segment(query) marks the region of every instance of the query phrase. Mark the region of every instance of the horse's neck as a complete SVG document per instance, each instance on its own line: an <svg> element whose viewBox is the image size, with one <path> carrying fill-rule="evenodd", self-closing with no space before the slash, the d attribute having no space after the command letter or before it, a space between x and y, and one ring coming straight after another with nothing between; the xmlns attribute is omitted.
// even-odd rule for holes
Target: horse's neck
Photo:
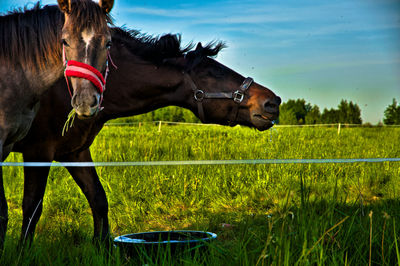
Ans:
<svg viewBox="0 0 400 266"><path fill-rule="evenodd" d="M169 82L167 79L160 81L156 81L158 72L153 68L146 71L140 70L141 73L147 72L146 76L134 72L144 65L137 65L130 67L131 74L129 78L121 71L119 74L118 70L110 74L110 82L107 88L103 103L104 109L101 113L106 120L140 114L155 110L159 108L172 105L176 105L185 107L188 96L182 93L182 88L180 88L180 82L174 79Z"/></svg>
<svg viewBox="0 0 400 266"><path fill-rule="evenodd" d="M126 46L115 43L111 49L111 56L117 68L110 66L110 72L107 81L103 104L104 110L100 112L101 120L104 121L111 119L145 113L163 107L171 105L176 105L188 108L189 104L186 103L190 100L191 91L185 91L182 85L183 80L183 76L181 71L171 66L162 65L158 66L150 62L145 60L131 52Z"/></svg>

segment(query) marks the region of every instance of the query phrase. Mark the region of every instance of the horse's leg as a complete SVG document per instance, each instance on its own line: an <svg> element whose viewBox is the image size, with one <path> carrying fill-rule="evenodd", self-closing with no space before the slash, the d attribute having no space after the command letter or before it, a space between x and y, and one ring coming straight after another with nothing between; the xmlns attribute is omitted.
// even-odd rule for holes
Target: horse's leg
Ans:
<svg viewBox="0 0 400 266"><path fill-rule="evenodd" d="M25 243L26 241L31 242L33 238L35 229L42 212L43 204L43 198L44 194L50 167L24 167L24 191L22 207L23 211L23 220L20 241L20 245ZM50 151L50 149L38 149L32 148L23 152L23 158L25 162L51 162L53 159L53 155Z"/></svg>
<svg viewBox="0 0 400 266"><path fill-rule="evenodd" d="M0 167L0 252L3 248L4 242L7 229L8 217L8 207L7 202L5 196L3 181L3 178L2 167ZM0 159L2 159L4 155L3 150L3 140L0 139Z"/></svg>
<svg viewBox="0 0 400 266"><path fill-rule="evenodd" d="M23 218L22 229L21 233L20 244L29 243L33 240L34 232L38 221L41 215L43 206L43 198L45 191L48 176L50 167L24 167L24 191L22 209L23 207ZM27 158L24 153L24 161L32 161L28 156Z"/></svg>
<svg viewBox="0 0 400 266"><path fill-rule="evenodd" d="M106 245L108 245L110 240L108 218L108 204L105 192L94 167L67 167L69 172L84 194L90 205L94 221L94 240L100 238L101 241L105 241ZM92 162L91 155L89 149L83 151L78 153L73 153L63 158L65 161L74 162Z"/></svg>

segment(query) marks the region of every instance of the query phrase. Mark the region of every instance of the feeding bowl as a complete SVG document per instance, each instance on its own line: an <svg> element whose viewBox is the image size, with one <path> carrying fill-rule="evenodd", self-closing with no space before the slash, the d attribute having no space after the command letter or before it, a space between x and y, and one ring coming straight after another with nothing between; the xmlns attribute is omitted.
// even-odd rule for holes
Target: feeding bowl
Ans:
<svg viewBox="0 0 400 266"><path fill-rule="evenodd" d="M207 250L210 242L216 239L218 237L215 233L199 231L181 230L177 231L167 231L147 232L130 234L119 236L114 239L114 244L123 249L123 251L129 255L147 254L148 255L157 254L164 250L169 251L173 254L177 252L188 252L192 253L197 251L199 252L203 252Z"/></svg>

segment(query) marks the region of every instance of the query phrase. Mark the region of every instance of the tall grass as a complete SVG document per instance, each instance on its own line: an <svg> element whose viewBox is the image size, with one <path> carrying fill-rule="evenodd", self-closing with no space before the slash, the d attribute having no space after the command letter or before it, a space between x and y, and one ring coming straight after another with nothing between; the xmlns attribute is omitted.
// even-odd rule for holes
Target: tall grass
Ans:
<svg viewBox="0 0 400 266"><path fill-rule="evenodd" d="M218 234L218 241L213 243L207 256L177 257L162 255L156 258L142 258L141 264L272 265L344 265L393 265L399 263L400 179L400 164L395 162L386 163L254 165L151 166L133 167L98 167L97 171L108 196L111 231L115 236L128 233L158 230L190 229L211 231ZM137 127L106 127L97 138L91 149L95 161L136 161L175 160L321 158L355 158L400 157L400 128L343 128L339 136L335 128L283 128L262 132L240 127L163 126L160 133L154 125ZM116 249L110 256L92 245L92 219L88 203L65 169L52 167L44 201L44 211L36 231L36 238L32 247L21 254L16 248L20 232L22 217L21 207L23 183L22 168L5 167L4 172L10 219L5 250L0 260L0 264L48 264L119 265L136 261L128 260ZM19 154L13 154L8 161L22 160Z"/></svg>

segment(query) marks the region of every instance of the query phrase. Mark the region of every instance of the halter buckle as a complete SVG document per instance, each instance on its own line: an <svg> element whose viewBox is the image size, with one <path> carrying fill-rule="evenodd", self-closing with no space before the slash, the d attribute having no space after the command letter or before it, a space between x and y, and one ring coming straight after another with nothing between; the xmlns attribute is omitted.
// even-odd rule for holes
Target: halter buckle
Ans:
<svg viewBox="0 0 400 266"><path fill-rule="evenodd" d="M244 93L242 91L238 90L237 89L234 93L233 91L233 96L232 94L234 102L239 103L241 103L243 101L244 97Z"/></svg>
<svg viewBox="0 0 400 266"><path fill-rule="evenodd" d="M205 95L204 91L200 90L196 90L194 93L194 97L196 101L202 101L204 98L204 93Z"/></svg>

